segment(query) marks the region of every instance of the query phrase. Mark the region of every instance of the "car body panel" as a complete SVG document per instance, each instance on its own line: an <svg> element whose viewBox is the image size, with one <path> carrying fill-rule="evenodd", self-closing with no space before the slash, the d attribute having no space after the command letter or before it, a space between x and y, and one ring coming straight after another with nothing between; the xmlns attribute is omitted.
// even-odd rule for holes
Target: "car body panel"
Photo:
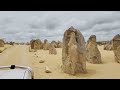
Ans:
<svg viewBox="0 0 120 90"><path fill-rule="evenodd" d="M11 66L0 66L0 79L33 79L33 72L31 68L30 67L22 66L15 66L15 68L14 69L10 69Z"/></svg>

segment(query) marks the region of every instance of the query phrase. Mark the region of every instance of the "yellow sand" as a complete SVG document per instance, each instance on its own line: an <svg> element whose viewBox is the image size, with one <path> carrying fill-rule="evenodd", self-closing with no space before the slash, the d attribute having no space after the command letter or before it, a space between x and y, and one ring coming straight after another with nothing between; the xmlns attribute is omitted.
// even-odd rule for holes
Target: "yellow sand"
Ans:
<svg viewBox="0 0 120 90"><path fill-rule="evenodd" d="M9 45L5 44L4 47L0 47L1 52L2 51L6 50L6 49L11 47L13 45Z"/></svg>
<svg viewBox="0 0 120 90"><path fill-rule="evenodd" d="M9 65L14 64L21 65L25 65L29 66L33 69L34 73L34 78L37 79L108 79L108 78L112 79L119 78L120 80L120 64L114 62L114 56L113 51L107 51L103 50L103 46L98 46L101 53L103 64L92 64L88 63L86 64L88 73L86 74L78 74L74 76L66 74L62 72L60 67L62 63L62 50L61 48L57 48L57 55L50 55L48 49L47 51L43 50L39 50L36 52L29 52L29 46L25 45L16 45L10 48L9 48L2 53L0 53L0 65ZM48 66L52 72L53 73L45 73L45 66ZM40 60L45 60L45 62L43 63L39 63ZM36 57L37 56L39 57Z"/></svg>

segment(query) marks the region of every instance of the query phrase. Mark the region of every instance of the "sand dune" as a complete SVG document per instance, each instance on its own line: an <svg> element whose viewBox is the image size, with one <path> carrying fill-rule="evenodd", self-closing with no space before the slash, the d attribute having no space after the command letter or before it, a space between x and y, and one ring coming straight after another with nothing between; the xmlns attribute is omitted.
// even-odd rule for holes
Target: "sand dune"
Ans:
<svg viewBox="0 0 120 90"><path fill-rule="evenodd" d="M62 63L62 50L61 48L57 48L57 55L50 55L48 50L39 50L36 52L29 52L29 46L25 45L16 45L10 48L9 48L2 53L0 55L0 65L12 65L10 64L25 65L30 66L33 70L34 71L34 75L35 79L110 79L120 79L120 64L114 62L114 56L113 51L107 51L103 50L103 46L98 46L99 49L101 53L103 64L93 64L87 63L86 65L88 73L86 74L78 74L74 76L67 74L66 74L61 71L61 67L60 67ZM48 66L52 72L53 73L45 73L45 66ZM45 62L43 63L39 63L40 60L45 60Z"/></svg>

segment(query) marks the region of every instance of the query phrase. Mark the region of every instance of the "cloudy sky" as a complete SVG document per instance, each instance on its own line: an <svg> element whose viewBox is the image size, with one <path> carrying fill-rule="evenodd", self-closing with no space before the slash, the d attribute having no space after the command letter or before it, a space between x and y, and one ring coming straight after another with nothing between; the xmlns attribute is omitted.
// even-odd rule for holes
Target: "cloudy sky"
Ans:
<svg viewBox="0 0 120 90"><path fill-rule="evenodd" d="M8 41L25 42L29 41L32 39L38 38L42 40L47 39L50 41L53 40L62 40L64 32L70 27L72 26L77 29L79 29L85 38L86 41L88 39L90 35L96 35L97 37L97 41L109 40L113 38L114 35L119 34L120 34L120 12L114 11L0 11L0 38L4 38L4 40Z"/></svg>

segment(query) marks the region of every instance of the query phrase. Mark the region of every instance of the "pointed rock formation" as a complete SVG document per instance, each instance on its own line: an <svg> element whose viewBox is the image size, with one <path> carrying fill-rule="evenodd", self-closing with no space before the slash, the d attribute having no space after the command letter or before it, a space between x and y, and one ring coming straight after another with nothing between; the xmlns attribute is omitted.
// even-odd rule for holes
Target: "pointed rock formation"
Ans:
<svg viewBox="0 0 120 90"><path fill-rule="evenodd" d="M101 58L101 54L97 46L96 40L96 36L95 35L91 35L87 42L86 47L87 54L86 55L87 61L94 64L101 64L102 63Z"/></svg>
<svg viewBox="0 0 120 90"><path fill-rule="evenodd" d="M112 45L113 44L108 44L104 45L104 50L113 50Z"/></svg>
<svg viewBox="0 0 120 90"><path fill-rule="evenodd" d="M30 41L31 49L37 49L37 50L41 49L42 43L40 39L35 39L37 40L32 40Z"/></svg>
<svg viewBox="0 0 120 90"><path fill-rule="evenodd" d="M57 51L52 43L49 45L49 54L53 54L56 55L57 53Z"/></svg>
<svg viewBox="0 0 120 90"><path fill-rule="evenodd" d="M47 39L45 39L43 45L43 50L49 50L49 44Z"/></svg>
<svg viewBox="0 0 120 90"><path fill-rule="evenodd" d="M36 41L37 41L39 45L39 49L43 49L43 44L41 40L40 39L36 39Z"/></svg>
<svg viewBox="0 0 120 90"><path fill-rule="evenodd" d="M51 44L53 44L54 47L57 48L57 42L56 41L52 41Z"/></svg>
<svg viewBox="0 0 120 90"><path fill-rule="evenodd" d="M0 41L0 47L4 47L4 42L1 38Z"/></svg>
<svg viewBox="0 0 120 90"><path fill-rule="evenodd" d="M75 29L72 27L69 28L69 29L65 31L63 41L62 56L62 65L63 63L62 68L65 73L66 73L74 75L77 73L81 73L79 72L85 73L87 72L86 67L86 57L85 53L86 55L85 45L85 41L83 36L79 30Z"/></svg>
<svg viewBox="0 0 120 90"><path fill-rule="evenodd" d="M57 44L57 48L62 48L63 45L62 42L58 41Z"/></svg>

